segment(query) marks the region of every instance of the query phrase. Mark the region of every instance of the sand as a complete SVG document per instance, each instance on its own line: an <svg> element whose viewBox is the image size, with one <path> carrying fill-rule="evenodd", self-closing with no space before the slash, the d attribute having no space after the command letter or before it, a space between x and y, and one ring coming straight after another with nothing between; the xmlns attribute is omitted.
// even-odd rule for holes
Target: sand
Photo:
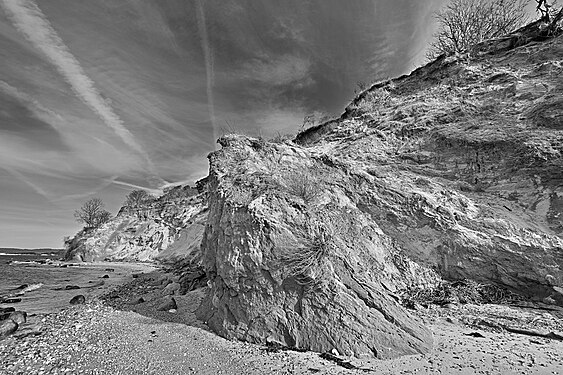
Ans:
<svg viewBox="0 0 563 375"><path fill-rule="evenodd" d="M203 322L197 321L193 312L203 294L197 291L183 296L174 296L178 304L177 312L157 311L156 307L162 300L163 289L167 278L174 279L173 275L164 275L162 270L130 281L105 298L92 300L85 305L73 306L61 312L42 316L39 323L41 334L22 338L11 337L0 342L0 374L262 374L357 374L361 373L392 374L563 374L563 340L511 333L500 327L520 327L538 333L563 332L563 310L551 306L514 307L495 305L461 305L444 308L432 306L414 311L423 318L434 335L434 348L430 353L384 361L340 358L344 364L355 369L347 369L334 362L320 358L319 353L286 351L273 352L264 347L221 338L209 331ZM148 301L134 306L129 303L140 295Z"/></svg>

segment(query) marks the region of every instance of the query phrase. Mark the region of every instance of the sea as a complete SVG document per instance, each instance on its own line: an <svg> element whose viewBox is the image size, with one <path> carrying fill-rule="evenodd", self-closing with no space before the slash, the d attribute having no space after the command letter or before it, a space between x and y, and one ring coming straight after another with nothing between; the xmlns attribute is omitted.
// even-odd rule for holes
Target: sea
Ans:
<svg viewBox="0 0 563 375"><path fill-rule="evenodd" d="M87 300L103 293L115 285L125 282L136 272L145 272L151 268L149 265L132 263L111 262L89 263L74 263L61 261L65 251L58 249L12 249L0 248L0 307L13 307L21 311L25 311L29 314L47 314L59 311L69 306L70 299L79 294L84 295Z"/></svg>

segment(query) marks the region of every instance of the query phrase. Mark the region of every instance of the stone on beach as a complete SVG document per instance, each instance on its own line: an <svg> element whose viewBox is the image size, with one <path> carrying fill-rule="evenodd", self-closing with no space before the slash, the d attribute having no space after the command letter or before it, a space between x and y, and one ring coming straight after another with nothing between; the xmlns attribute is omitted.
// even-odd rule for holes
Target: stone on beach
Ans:
<svg viewBox="0 0 563 375"><path fill-rule="evenodd" d="M21 298L8 298L1 301L0 302L8 304L18 303L21 302Z"/></svg>
<svg viewBox="0 0 563 375"><path fill-rule="evenodd" d="M27 313L23 311L14 311L16 312L12 312L9 316L9 320L11 320L20 325L27 322Z"/></svg>
<svg viewBox="0 0 563 375"><path fill-rule="evenodd" d="M163 294L170 295L174 294L178 291L180 290L180 284L176 282L170 282L163 290Z"/></svg>
<svg viewBox="0 0 563 375"><path fill-rule="evenodd" d="M9 319L2 321L0 324L0 338L7 336L13 333L18 329L19 325L14 321L10 319Z"/></svg>
<svg viewBox="0 0 563 375"><path fill-rule="evenodd" d="M77 295L71 299L69 303L72 305L84 304L86 301L85 297L82 295Z"/></svg>
<svg viewBox="0 0 563 375"><path fill-rule="evenodd" d="M9 308L0 308L0 321L8 319L11 313L15 311L15 308L11 307L7 307Z"/></svg>
<svg viewBox="0 0 563 375"><path fill-rule="evenodd" d="M143 297L139 297L134 299L130 302L131 305L135 305L140 304L145 302L144 298Z"/></svg>
<svg viewBox="0 0 563 375"><path fill-rule="evenodd" d="M175 310L177 309L177 305L175 299L172 297L166 297L161 305L159 305L157 310L160 311L164 311Z"/></svg>

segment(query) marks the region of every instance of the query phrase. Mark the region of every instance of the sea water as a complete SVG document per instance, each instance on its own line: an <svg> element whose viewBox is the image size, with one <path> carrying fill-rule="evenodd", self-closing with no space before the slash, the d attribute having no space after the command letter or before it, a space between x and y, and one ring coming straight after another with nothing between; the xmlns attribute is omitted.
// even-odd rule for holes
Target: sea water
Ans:
<svg viewBox="0 0 563 375"><path fill-rule="evenodd" d="M62 251L50 250L43 250L35 251L15 249L0 249L0 301L7 297L22 299L17 303L0 303L0 307L13 307L21 311L25 311L29 314L42 314L56 312L68 306L71 298L79 294L83 295L88 299L101 294L115 285L123 282L135 272L146 271L149 266L140 264L116 263L63 263L58 260L63 256ZM67 286L77 286L81 289L66 290ZM50 265L48 260L55 261Z"/></svg>

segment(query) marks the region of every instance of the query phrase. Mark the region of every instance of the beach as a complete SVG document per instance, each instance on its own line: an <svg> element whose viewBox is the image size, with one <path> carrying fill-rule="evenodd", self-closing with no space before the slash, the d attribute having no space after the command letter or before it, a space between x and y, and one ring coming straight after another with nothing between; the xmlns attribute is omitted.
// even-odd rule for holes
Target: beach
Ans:
<svg viewBox="0 0 563 375"><path fill-rule="evenodd" d="M344 357L336 353L321 358L320 353L285 350L226 340L209 331L204 322L196 320L195 311L202 297L202 289L180 295L171 288L177 281L177 275L158 269L129 277L102 295L90 298L84 305L70 306L60 312L36 316L35 324L39 334L22 337L12 336L0 342L0 374L349 374L366 373L389 374L563 374L563 341L557 338L557 332L563 332L562 310L556 307L541 306L465 305L420 308L414 312L421 317L434 335L434 346L430 353L383 361ZM160 310L163 301L172 299L177 303L176 309ZM502 328L524 327L528 333L514 333ZM542 337L533 334L547 334L552 332L555 338Z"/></svg>

